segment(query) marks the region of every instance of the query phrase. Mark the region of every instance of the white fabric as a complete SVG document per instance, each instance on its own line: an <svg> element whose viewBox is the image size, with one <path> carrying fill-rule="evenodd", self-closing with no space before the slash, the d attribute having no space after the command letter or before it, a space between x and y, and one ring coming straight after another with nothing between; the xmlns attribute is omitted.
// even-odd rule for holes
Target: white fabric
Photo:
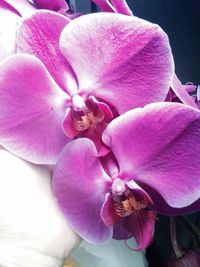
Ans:
<svg viewBox="0 0 200 267"><path fill-rule="evenodd" d="M51 185L51 173L47 168L31 164L20 159L12 155L0 147L0 267L60 267L65 259L69 254L73 247L77 245L80 239L77 236L68 226L65 219L57 205L52 194Z"/></svg>
<svg viewBox="0 0 200 267"><path fill-rule="evenodd" d="M125 246L124 241L119 241L113 240L108 243L104 245L99 246L87 243L88 242L83 241L79 247L73 252L72 257L79 263L81 267L146 267L147 263L143 252L136 252L129 249ZM134 239L130 242L129 240L129 245L135 247L136 245Z"/></svg>

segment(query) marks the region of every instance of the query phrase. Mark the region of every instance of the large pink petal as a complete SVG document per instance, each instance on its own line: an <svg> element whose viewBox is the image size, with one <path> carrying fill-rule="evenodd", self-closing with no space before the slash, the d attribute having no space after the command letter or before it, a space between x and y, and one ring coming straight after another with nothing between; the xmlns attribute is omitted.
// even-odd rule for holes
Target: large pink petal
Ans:
<svg viewBox="0 0 200 267"><path fill-rule="evenodd" d="M39 60L32 56L26 55L16 55L10 57L0 64L0 106L1 110L0 115L0 143L9 150L19 156L34 163L45 164L55 164L56 161L62 149L69 139L64 134L62 130L62 122L65 112L65 108L68 96L60 90L49 74L44 66Z"/></svg>
<svg viewBox="0 0 200 267"><path fill-rule="evenodd" d="M63 16L51 11L43 11L36 11L31 17L24 20L19 30L18 35L18 39L17 48L18 52L26 53L31 54L36 56L43 62L50 73L54 79L61 88L66 91L77 91L76 79L72 70L69 64L65 58L61 53L59 47L59 42L60 34L64 27L68 24L70 20Z"/></svg>
<svg viewBox="0 0 200 267"><path fill-rule="evenodd" d="M130 111L111 122L103 134L103 139L106 144L110 146L116 157L120 166L121 177L129 177L137 181L145 183L158 191L167 203L171 206L177 208L181 208L190 205L200 197L200 127L200 112L183 104L173 103L158 103L156 104L151 104L142 109L140 108Z"/></svg>
<svg viewBox="0 0 200 267"><path fill-rule="evenodd" d="M60 42L61 49L75 71L79 84L81 94L94 95L106 101L114 106L120 114L135 107L144 105L148 103L164 100L169 89L170 80L173 72L173 60L167 36L158 26L135 17L126 16L119 14L103 13L91 14L84 16L78 18L67 25L62 32Z"/></svg>
<svg viewBox="0 0 200 267"><path fill-rule="evenodd" d="M112 236L112 227L104 224L101 218L100 214L106 192L108 189L107 187L111 180L104 171L97 156L97 152L94 144L88 139L82 138L70 142L64 149L56 166L53 178L53 190L58 202L70 225L81 237L90 242L97 243L107 242Z"/></svg>
<svg viewBox="0 0 200 267"><path fill-rule="evenodd" d="M14 53L16 49L16 33L20 19L20 17L16 10L11 7L7 2L3 1L1 2L0 3L0 61L9 55Z"/></svg>

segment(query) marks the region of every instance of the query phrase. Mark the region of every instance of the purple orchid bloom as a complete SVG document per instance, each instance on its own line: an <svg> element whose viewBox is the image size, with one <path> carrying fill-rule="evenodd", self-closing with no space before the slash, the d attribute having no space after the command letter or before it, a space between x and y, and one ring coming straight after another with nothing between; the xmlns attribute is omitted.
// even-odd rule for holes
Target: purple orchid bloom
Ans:
<svg viewBox="0 0 200 267"><path fill-rule="evenodd" d="M170 82L174 67L172 55L167 36L158 26L137 18L118 14L104 13L86 15L71 21L65 17L51 11L38 11L32 16L24 20L19 30L18 37L18 55L12 56L1 64L0 69L0 143L6 148L19 156L35 163L48 164L55 164L59 154L67 142L77 136L85 136L91 138L97 146L99 153L102 155L108 152L107 146L101 142L101 134L111 119L131 109L153 102L158 102L164 100L168 91Z"/></svg>
<svg viewBox="0 0 200 267"><path fill-rule="evenodd" d="M75 140L67 144L61 154L54 171L53 180L53 189L58 202L70 225L81 237L92 243L103 243L111 238L124 239L134 236L138 244L137 250L145 249L150 244L153 235L155 216L156 211L170 215L179 211L183 213L190 207L190 212L200 208L199 200L200 196L200 141L200 111L179 103L162 103L150 104L142 108L137 108L127 112L115 119L108 125L103 134L103 140L112 152L105 157L99 157L93 143L88 138ZM166 205L166 210L159 207L164 198ZM192 204L198 202L198 207Z"/></svg>

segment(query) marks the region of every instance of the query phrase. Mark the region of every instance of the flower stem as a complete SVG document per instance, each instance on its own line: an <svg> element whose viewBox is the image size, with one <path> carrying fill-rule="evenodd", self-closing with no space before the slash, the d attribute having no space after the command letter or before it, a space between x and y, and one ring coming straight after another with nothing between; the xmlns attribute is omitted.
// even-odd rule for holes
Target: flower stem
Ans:
<svg viewBox="0 0 200 267"><path fill-rule="evenodd" d="M178 219L186 228L190 233L192 236L195 241L196 239L196 243L198 244L198 248L199 250L200 240L200 229L193 224L190 219L186 216L179 216Z"/></svg>
<svg viewBox="0 0 200 267"><path fill-rule="evenodd" d="M118 13L130 16L134 15L133 14L128 5L126 2L126 0L112 0L112 3L115 8L117 12Z"/></svg>
<svg viewBox="0 0 200 267"><path fill-rule="evenodd" d="M170 235L172 243L173 248L177 259L178 258L179 258L183 256L184 254L184 253L180 248L177 241L176 230L176 224L175 219L174 217L170 217Z"/></svg>
<svg viewBox="0 0 200 267"><path fill-rule="evenodd" d="M192 97L189 95L185 88L182 84L178 78L174 72L173 78L172 76L171 87L174 92L183 103L195 108L198 108Z"/></svg>
<svg viewBox="0 0 200 267"><path fill-rule="evenodd" d="M100 7L102 11L107 12L115 12L115 9L114 8L108 0L92 0L92 2L93 2L98 6Z"/></svg>

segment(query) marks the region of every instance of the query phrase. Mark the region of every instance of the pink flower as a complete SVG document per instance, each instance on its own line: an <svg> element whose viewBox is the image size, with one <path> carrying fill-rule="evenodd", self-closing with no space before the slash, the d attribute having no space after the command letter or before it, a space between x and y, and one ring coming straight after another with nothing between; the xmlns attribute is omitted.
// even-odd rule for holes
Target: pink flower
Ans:
<svg viewBox="0 0 200 267"><path fill-rule="evenodd" d="M23 21L18 34L17 50L19 54L11 57L3 62L0 67L0 143L9 150L21 157L36 163L54 164L65 144L75 136L87 136L95 142L101 153L105 154L105 145L102 146L101 133L112 118L136 107L164 100L168 91L173 68L173 60L167 36L158 26L137 18L116 14L105 13L85 15L71 21L65 17L50 11L39 11ZM25 55L24 52L38 57L38 59L30 55Z"/></svg>
<svg viewBox="0 0 200 267"><path fill-rule="evenodd" d="M78 139L70 142L63 150L56 166L53 178L53 187L54 193L63 212L72 228L83 238L92 243L103 243L111 238L124 239L134 236L138 244L137 250L145 249L151 242L154 228L155 212L163 213L168 215L194 211L199 208L200 181L199 177L200 167L200 145L199 141L200 135L200 112L183 104L175 103L159 103L147 105L143 108L137 108L127 112L115 119L108 125L103 134L103 141L110 148L111 153L105 157L99 157L93 143L88 139Z"/></svg>

